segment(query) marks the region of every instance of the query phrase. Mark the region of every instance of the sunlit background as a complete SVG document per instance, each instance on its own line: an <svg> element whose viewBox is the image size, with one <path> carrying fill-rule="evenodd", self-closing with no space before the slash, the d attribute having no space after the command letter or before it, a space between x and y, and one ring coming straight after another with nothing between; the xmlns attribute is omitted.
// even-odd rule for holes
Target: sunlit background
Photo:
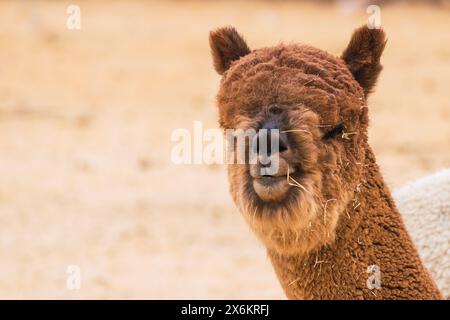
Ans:
<svg viewBox="0 0 450 320"><path fill-rule="evenodd" d="M252 48L275 45L281 41L306 43L339 55L345 47L353 29L367 22L366 3L359 1L130 1L22 1L0 1L0 298L284 298L263 248L251 233L229 198L225 166L188 165L176 166L170 162L171 132L177 128L192 128L193 120L202 120L205 127L217 128L217 111L213 100L221 78L213 71L207 38L210 29L231 24L243 33ZM389 39L382 61L385 67L375 93L370 98L371 127L370 140L388 184L395 189L410 180L450 165L450 7L446 1L391 1L387 4L377 1L381 7L381 20ZM81 30L67 30L67 6L77 4L81 10ZM81 287L75 291L69 284L68 266L77 266L81 272Z"/></svg>

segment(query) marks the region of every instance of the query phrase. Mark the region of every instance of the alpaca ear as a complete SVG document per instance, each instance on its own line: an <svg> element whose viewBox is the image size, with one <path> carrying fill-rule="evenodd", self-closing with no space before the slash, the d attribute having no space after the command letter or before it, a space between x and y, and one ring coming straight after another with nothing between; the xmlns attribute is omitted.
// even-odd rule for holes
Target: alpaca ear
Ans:
<svg viewBox="0 0 450 320"><path fill-rule="evenodd" d="M366 97L371 93L376 83L378 76L382 69L382 65L380 63L380 58L386 44L385 34L383 30L379 29L370 29L366 26L363 26L355 30L349 43L342 55L342 59L344 60L357 82L360 84L364 91Z"/></svg>
<svg viewBox="0 0 450 320"><path fill-rule="evenodd" d="M210 32L209 38L209 42L213 59L214 69L221 75L228 69L233 61L237 60L241 57L246 55L251 52L244 39L232 26L228 27L224 27Z"/></svg>

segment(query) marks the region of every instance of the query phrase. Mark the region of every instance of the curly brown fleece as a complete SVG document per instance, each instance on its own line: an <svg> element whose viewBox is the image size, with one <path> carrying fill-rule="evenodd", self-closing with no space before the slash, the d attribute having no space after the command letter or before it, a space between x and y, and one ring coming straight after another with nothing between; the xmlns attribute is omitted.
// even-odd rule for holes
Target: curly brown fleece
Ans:
<svg viewBox="0 0 450 320"><path fill-rule="evenodd" d="M281 284L289 299L441 299L440 293L429 274L422 264L415 248L409 236L376 164L374 155L368 146L363 177L359 191L348 205L346 215L341 218L336 230L336 241L330 245L319 248L304 255L283 256L269 249L269 255ZM369 275L367 270L370 265L380 266L381 276L381 289L370 290L366 283Z"/></svg>
<svg viewBox="0 0 450 320"><path fill-rule="evenodd" d="M236 204L256 234L266 246L276 272L288 297L302 299L421 299L440 298L437 288L422 264L380 174L367 139L368 116L367 95L372 91L381 70L380 57L386 43L384 31L363 27L356 30L341 59L307 45L281 45L251 51L241 36L231 26L213 31L210 36L214 65L218 73L223 75L217 99L220 125L224 128L245 129L259 129L263 119L276 114L282 124L281 130L289 133L290 152L279 155L293 173L286 178L295 180L301 187L290 187L288 192L279 198L264 202L254 190L249 164L233 164L228 167L231 193ZM371 290L366 286L367 268L372 265L379 265L381 273L381 289Z"/></svg>

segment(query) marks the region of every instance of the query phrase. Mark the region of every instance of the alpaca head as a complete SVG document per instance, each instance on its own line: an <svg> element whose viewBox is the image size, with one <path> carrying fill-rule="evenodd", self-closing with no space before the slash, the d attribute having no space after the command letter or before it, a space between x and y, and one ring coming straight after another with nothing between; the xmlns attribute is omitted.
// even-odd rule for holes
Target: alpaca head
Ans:
<svg viewBox="0 0 450 320"><path fill-rule="evenodd" d="M215 69L222 77L217 99L220 126L225 129L279 129L279 147L276 155L278 162L277 171L269 175L260 174L262 163L230 164L228 169L231 193L234 201L256 234L270 250L285 255L304 253L334 241L336 226L340 216L351 199L360 181L367 143L367 129L368 121L366 99L373 88L381 70L380 57L385 45L384 31L362 27L355 31L348 46L340 58L306 45L280 45L251 51L242 37L231 26L211 32L210 41Z"/></svg>

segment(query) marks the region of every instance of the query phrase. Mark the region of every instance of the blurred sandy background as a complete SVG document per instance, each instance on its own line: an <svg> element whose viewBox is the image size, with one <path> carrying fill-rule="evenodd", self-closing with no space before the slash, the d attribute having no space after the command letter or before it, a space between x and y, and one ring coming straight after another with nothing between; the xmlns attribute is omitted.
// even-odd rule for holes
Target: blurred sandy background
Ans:
<svg viewBox="0 0 450 320"><path fill-rule="evenodd" d="M170 163L171 133L174 128L192 128L193 120L203 120L205 127L217 127L214 98L220 77L212 70L207 39L210 28L231 24L244 34L252 48L274 45L280 41L308 43L339 55L345 47L353 29L366 22L365 7L352 12L333 5L317 5L302 2L124 1L22 1L0 1L0 298L284 298L263 248L250 232L229 198L225 169L221 166L175 166ZM387 181L392 187L450 165L450 9L441 7L402 5L382 7L382 22L390 39L382 61L385 67L375 93L371 98L371 139ZM81 6L82 30L73 32L66 29L66 8L70 3ZM66 268L70 265L81 266L81 290L71 291L66 288Z"/></svg>

